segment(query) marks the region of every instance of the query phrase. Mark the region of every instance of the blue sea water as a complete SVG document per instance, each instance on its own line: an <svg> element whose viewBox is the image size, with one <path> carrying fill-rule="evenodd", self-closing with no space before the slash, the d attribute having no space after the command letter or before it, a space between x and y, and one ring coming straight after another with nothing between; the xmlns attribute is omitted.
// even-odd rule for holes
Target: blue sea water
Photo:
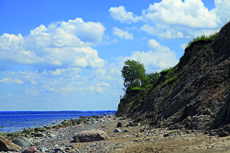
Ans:
<svg viewBox="0 0 230 153"><path fill-rule="evenodd" d="M53 123L57 124L63 121L63 120L76 119L81 116L88 116L108 114L108 115L113 114L117 111L0 111L0 130L4 133L9 133L23 130L23 128L27 128L42 127L46 125L49 125Z"/></svg>

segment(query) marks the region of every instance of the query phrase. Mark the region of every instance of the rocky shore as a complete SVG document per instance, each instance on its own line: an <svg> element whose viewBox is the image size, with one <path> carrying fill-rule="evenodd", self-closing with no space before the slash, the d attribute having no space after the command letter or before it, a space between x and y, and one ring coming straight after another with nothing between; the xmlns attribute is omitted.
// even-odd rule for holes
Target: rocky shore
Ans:
<svg viewBox="0 0 230 153"><path fill-rule="evenodd" d="M20 152L29 153L27 148L34 145L39 152L55 152L62 153L66 152L73 153L78 153L98 152L102 153L111 152L117 153L132 152L162 152L177 152L175 153L186 152L196 153L199 152L230 152L229 148L230 146L230 137L220 137L217 135L206 132L196 131L183 129L173 130L173 131L166 128L154 128L147 125L142 125L135 123L128 119L117 118L113 115L106 115L102 116L98 116L82 119L83 123L74 125L73 120L67 120L55 128L42 129L36 128L35 133L31 133L24 136L20 136L10 141L20 144L21 150L9 151L7 152ZM85 142L75 142L72 138L82 131L91 130L103 130L109 136L105 140ZM0 141L0 149L3 145ZM70 122L73 123L71 126Z"/></svg>

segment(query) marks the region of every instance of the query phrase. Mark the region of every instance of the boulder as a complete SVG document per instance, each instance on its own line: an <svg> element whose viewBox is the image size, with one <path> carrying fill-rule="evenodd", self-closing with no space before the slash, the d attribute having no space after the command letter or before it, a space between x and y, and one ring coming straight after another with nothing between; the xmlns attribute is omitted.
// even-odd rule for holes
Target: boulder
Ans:
<svg viewBox="0 0 230 153"><path fill-rule="evenodd" d="M117 127L122 127L122 123L120 122L118 122L117 125Z"/></svg>
<svg viewBox="0 0 230 153"><path fill-rule="evenodd" d="M35 146L31 146L31 147L25 149L22 153L38 153L39 152Z"/></svg>
<svg viewBox="0 0 230 153"><path fill-rule="evenodd" d="M21 147L17 145L12 142L1 137L0 138L0 151L6 151L4 152L10 151L14 151L23 149Z"/></svg>
<svg viewBox="0 0 230 153"><path fill-rule="evenodd" d="M96 141L108 139L108 137L106 133L104 131L100 130L86 130L82 131L76 134L73 138L74 140L72 141L77 142L85 142Z"/></svg>
<svg viewBox="0 0 230 153"><path fill-rule="evenodd" d="M13 143L23 148L26 148L34 145L26 138L24 137L18 137L13 140L12 141Z"/></svg>

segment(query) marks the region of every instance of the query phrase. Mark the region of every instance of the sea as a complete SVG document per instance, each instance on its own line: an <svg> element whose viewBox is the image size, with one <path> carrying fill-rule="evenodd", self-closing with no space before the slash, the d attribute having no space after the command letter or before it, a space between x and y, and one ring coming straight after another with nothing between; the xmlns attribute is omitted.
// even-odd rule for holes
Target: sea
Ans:
<svg viewBox="0 0 230 153"><path fill-rule="evenodd" d="M115 114L116 111L0 111L0 130L4 133L8 133L17 132L22 130L25 128L29 128L42 127L48 125L55 125L60 123L65 120L76 119L77 119L81 116L89 116L98 115L100 116L105 114L110 115Z"/></svg>

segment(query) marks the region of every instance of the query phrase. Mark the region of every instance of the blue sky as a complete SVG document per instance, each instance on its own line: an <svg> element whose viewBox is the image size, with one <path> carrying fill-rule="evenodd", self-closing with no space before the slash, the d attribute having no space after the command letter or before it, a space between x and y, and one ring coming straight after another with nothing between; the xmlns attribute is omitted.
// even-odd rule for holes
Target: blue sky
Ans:
<svg viewBox="0 0 230 153"><path fill-rule="evenodd" d="M0 111L61 110L116 110L121 95L125 95L122 89L123 80L120 72L123 66L125 60L130 59L139 61L144 64L147 72L149 73L162 70L176 65L183 54L187 43L194 38L203 34L208 35L218 31L229 20L230 12L230 0L147 0L143 1L129 0L125 1L121 0L86 0L82 1L70 0L66 1L60 0L25 0L21 1L13 0L0 0L0 7Z"/></svg>

